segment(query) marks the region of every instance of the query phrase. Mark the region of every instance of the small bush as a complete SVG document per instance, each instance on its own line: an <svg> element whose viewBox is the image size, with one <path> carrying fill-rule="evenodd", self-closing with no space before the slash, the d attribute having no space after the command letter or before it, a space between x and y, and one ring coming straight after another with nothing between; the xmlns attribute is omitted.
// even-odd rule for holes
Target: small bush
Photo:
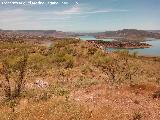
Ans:
<svg viewBox="0 0 160 120"><path fill-rule="evenodd" d="M97 49L95 48L89 48L88 51L89 56L90 55L94 55L96 53Z"/></svg>
<svg viewBox="0 0 160 120"><path fill-rule="evenodd" d="M133 116L133 119L131 120L141 120L142 118L142 114L139 112L135 112Z"/></svg>
<svg viewBox="0 0 160 120"><path fill-rule="evenodd" d="M75 87L82 88L90 87L90 86L98 84L98 81L93 79L87 79L83 77L79 77L81 78L76 81L75 82Z"/></svg>
<svg viewBox="0 0 160 120"><path fill-rule="evenodd" d="M56 85L50 85L49 89L50 93L51 93L58 96L67 96L70 92L70 90L63 86L59 84L54 84Z"/></svg>
<svg viewBox="0 0 160 120"><path fill-rule="evenodd" d="M76 56L77 52L76 54L76 50L69 46L65 46L63 50L62 49L63 53L68 54L75 56Z"/></svg>
<svg viewBox="0 0 160 120"><path fill-rule="evenodd" d="M52 94L47 90L49 89L29 89L31 90L27 90L22 93L21 97L24 98L28 99L29 100L36 101L34 102L46 101L52 97Z"/></svg>
<svg viewBox="0 0 160 120"><path fill-rule="evenodd" d="M64 57L65 61L64 66L65 64L65 68L73 68L74 64L74 59L72 55L66 54Z"/></svg>
<svg viewBox="0 0 160 120"><path fill-rule="evenodd" d="M92 72L92 69L87 65L85 65L81 67L81 72L84 74L90 72Z"/></svg>
<svg viewBox="0 0 160 120"><path fill-rule="evenodd" d="M59 66L60 64L61 63L65 61L64 56L65 55L61 52L55 54L51 57L54 58L52 60L53 62L58 64Z"/></svg>
<svg viewBox="0 0 160 120"><path fill-rule="evenodd" d="M44 93L40 94L38 100L45 101L46 101L51 98L52 95L47 92L42 92Z"/></svg>
<svg viewBox="0 0 160 120"><path fill-rule="evenodd" d="M55 43L54 46L54 47L58 48L65 47L67 45L71 44L75 44L79 42L79 40L71 39L64 39L66 40L61 40Z"/></svg>
<svg viewBox="0 0 160 120"><path fill-rule="evenodd" d="M98 67L102 67L106 65L111 59L111 58L107 56L100 51L97 51L93 56L91 59L92 63L96 66Z"/></svg>
<svg viewBox="0 0 160 120"><path fill-rule="evenodd" d="M28 68L35 71L40 71L40 70L45 68L43 67L47 67L50 68L51 66L50 61L47 59L49 58L40 54L36 53L37 54L33 54L29 57L28 62Z"/></svg>
<svg viewBox="0 0 160 120"><path fill-rule="evenodd" d="M73 68L74 64L74 57L73 56L69 54L57 53L58 54L54 54L53 58L53 62L57 64L57 66L63 66L65 68Z"/></svg>
<svg viewBox="0 0 160 120"><path fill-rule="evenodd" d="M32 89L28 90L23 91L22 95L21 96L21 97L26 98L28 99L33 98L37 95L37 91L35 89Z"/></svg>
<svg viewBox="0 0 160 120"><path fill-rule="evenodd" d="M55 94L60 96L64 96L69 94L69 90L65 88L60 87L55 89L57 90L55 91L56 93Z"/></svg>
<svg viewBox="0 0 160 120"><path fill-rule="evenodd" d="M155 92L154 92L152 97L155 99L156 98L160 98L160 90Z"/></svg>

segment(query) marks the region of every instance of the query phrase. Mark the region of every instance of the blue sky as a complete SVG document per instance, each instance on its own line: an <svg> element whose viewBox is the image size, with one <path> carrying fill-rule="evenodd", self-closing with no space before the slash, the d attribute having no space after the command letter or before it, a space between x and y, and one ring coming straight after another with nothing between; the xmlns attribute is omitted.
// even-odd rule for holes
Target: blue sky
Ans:
<svg viewBox="0 0 160 120"><path fill-rule="evenodd" d="M26 29L33 30L41 29L46 30L60 30L64 31L87 32L94 32L110 30L128 29L159 30L160 28L160 0L0 0L0 28L3 29L22 30ZM11 4L10 3L4 4L6 2L16 2L14 1L25 2L25 5L21 5ZM28 4L29 1L36 2L40 1L46 3L39 5L38 3L35 5ZM58 2L58 5L52 4L51 6L50 2ZM69 2L65 4L61 2Z"/></svg>

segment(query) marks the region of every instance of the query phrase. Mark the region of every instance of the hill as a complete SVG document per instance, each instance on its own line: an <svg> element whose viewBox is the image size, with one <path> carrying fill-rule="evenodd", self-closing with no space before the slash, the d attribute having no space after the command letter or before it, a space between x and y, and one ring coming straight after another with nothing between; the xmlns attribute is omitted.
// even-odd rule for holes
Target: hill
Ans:
<svg viewBox="0 0 160 120"><path fill-rule="evenodd" d="M146 38L158 38L158 39L160 38L160 34L155 32L146 31L142 30L130 29L122 29L124 30L112 31L108 31L101 33L95 35L96 37L101 39L102 38L111 38L109 37L117 38L119 40L136 40L141 41L145 39Z"/></svg>
<svg viewBox="0 0 160 120"><path fill-rule="evenodd" d="M19 36L32 36L30 37L35 36L42 36L40 37L44 36L43 37L47 36L48 37L52 37L63 38L71 36L70 35L70 33L60 31L52 30L1 30L0 33L1 35L2 33L10 36L12 35L13 37L14 35Z"/></svg>
<svg viewBox="0 0 160 120"><path fill-rule="evenodd" d="M147 31L155 33L160 33L160 30L147 30Z"/></svg>
<svg viewBox="0 0 160 120"><path fill-rule="evenodd" d="M0 41L0 79L1 83L0 102L0 118L4 120L9 119L9 120L14 119L18 120L25 119L31 120L35 119L44 120L57 119L66 120L76 119L85 120L100 120L109 119L128 120L128 119L135 120L137 119L142 120L150 119L151 120L159 120L159 104L160 94L159 90L160 78L160 59L155 57L156 58L139 57L135 54L129 54L128 51L120 51L113 53L108 53L103 51L87 41L81 41L73 39L56 39L50 47L40 43L34 44L30 41L11 41ZM17 96L17 85L20 86L19 96Z"/></svg>
<svg viewBox="0 0 160 120"><path fill-rule="evenodd" d="M67 32L52 30L0 30L0 35L5 34L7 36L14 36L18 37L21 36L26 37L26 36L31 38L32 37L47 37L64 38L74 37L78 36L89 35L95 36L95 37L100 39L107 38L113 38L117 40L126 41L144 41L146 37L147 38L155 38L160 39L160 33L157 31L148 31L132 29L124 29L122 30L114 31L110 31L94 33L81 33Z"/></svg>

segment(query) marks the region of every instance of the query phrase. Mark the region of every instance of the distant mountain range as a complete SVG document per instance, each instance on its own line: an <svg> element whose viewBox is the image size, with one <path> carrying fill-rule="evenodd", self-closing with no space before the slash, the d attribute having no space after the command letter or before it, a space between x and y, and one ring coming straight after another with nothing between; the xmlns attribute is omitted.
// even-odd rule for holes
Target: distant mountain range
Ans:
<svg viewBox="0 0 160 120"><path fill-rule="evenodd" d="M126 41L131 40L139 40L137 41L142 40L144 40L146 38L156 38L160 39L160 33L157 32L159 31L147 31L143 30L131 29L122 29L124 30L113 31L109 31L98 33L91 34L93 35L97 38L101 39L108 38L115 38L123 40L128 40Z"/></svg>
<svg viewBox="0 0 160 120"><path fill-rule="evenodd" d="M3 33L9 35L23 36L21 35L30 36L37 36L41 37L45 36L52 37L62 38L67 37L73 34L70 34L72 33L59 31L53 30L0 30L1 35Z"/></svg>
<svg viewBox="0 0 160 120"><path fill-rule="evenodd" d="M0 33L6 33L10 35L12 35L13 34L18 36L19 35L36 36L45 36L61 38L68 37L76 37L82 35L90 35L95 36L95 37L100 39L107 38L114 38L126 40L128 41L129 40L144 40L144 38L156 38L160 39L160 30L144 30L130 29L126 29L115 31L109 31L93 33L81 33L67 32L52 30L4 30L0 29Z"/></svg>
<svg viewBox="0 0 160 120"><path fill-rule="evenodd" d="M147 30L147 31L155 33L160 33L160 30Z"/></svg>

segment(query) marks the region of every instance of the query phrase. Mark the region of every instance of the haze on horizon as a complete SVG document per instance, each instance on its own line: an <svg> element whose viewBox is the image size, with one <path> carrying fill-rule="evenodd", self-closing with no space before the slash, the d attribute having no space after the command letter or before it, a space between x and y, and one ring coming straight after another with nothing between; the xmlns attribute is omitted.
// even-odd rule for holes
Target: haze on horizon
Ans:
<svg viewBox="0 0 160 120"><path fill-rule="evenodd" d="M67 6L66 4L51 5L2 5L2 2L7 1L16 1L14 0L0 0L0 29L11 30L59 30L63 31L82 32L97 32L109 30L117 30L126 28L127 29L153 30L159 30L160 28L159 24L160 18L160 0L15 0L18 1L26 1L24 2L33 1L46 1L44 2L56 1L60 3L63 2L68 2Z"/></svg>

